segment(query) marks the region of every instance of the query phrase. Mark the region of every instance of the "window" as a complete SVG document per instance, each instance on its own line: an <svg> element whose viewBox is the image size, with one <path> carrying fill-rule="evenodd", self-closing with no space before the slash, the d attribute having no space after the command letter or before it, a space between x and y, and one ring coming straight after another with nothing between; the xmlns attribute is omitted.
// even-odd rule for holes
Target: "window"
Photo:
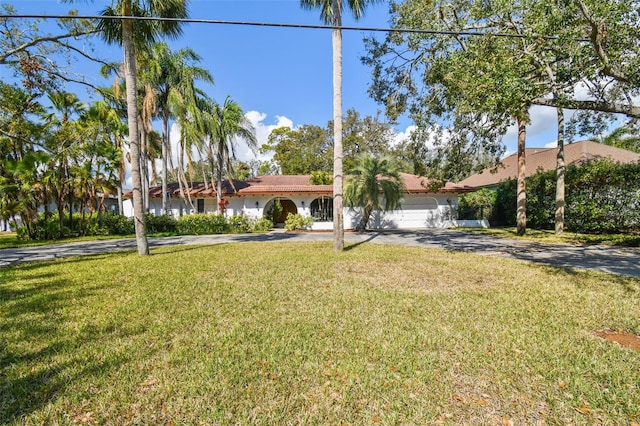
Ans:
<svg viewBox="0 0 640 426"><path fill-rule="evenodd" d="M311 204L310 207L310 212L313 219L317 222L328 222L333 221L333 199L330 197L323 197L315 199Z"/></svg>
<svg viewBox="0 0 640 426"><path fill-rule="evenodd" d="M197 199L197 213L204 213L204 199Z"/></svg>

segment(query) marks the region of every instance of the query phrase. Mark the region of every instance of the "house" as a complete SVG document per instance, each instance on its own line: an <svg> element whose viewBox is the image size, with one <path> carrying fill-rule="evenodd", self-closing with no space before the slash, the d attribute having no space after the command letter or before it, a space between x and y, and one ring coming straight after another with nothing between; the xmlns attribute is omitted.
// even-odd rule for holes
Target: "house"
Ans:
<svg viewBox="0 0 640 426"><path fill-rule="evenodd" d="M277 222L283 223L289 213L313 217L314 222L312 230L333 230L333 185L312 185L309 175L268 175L241 181L223 181L222 196L226 215L245 215L256 219L268 215L277 199L281 202L282 212ZM430 187L429 179L409 174L401 173L405 188L402 206L399 210L387 212L375 212L370 220L369 229L394 229L439 228L459 226L486 226L486 224L475 221L460 222L456 220L456 214L459 194L473 190L473 188L447 182L444 186L435 189ZM190 198L191 202L183 202L180 196L180 189L176 183L168 185L169 201L168 209L174 217L195 213L217 213L216 190L210 185L200 182L192 184L184 199ZM161 215L162 199L162 187L152 187L150 191L150 200L149 213L156 215ZM360 217L358 209L344 208L344 221L346 229L354 229ZM127 200L125 211L126 216L132 216L131 200Z"/></svg>
<svg viewBox="0 0 640 426"><path fill-rule="evenodd" d="M608 158L615 162L623 164L640 161L640 154L626 150L595 142L587 140L564 145L565 165L584 163L591 160ZM488 168L477 174L463 180L458 184L477 188L486 187L492 188L496 186L502 181L517 178L517 153L504 158L497 166ZM526 167L526 178L541 170L546 171L555 170L556 166L558 147L554 148L529 148L525 149Z"/></svg>

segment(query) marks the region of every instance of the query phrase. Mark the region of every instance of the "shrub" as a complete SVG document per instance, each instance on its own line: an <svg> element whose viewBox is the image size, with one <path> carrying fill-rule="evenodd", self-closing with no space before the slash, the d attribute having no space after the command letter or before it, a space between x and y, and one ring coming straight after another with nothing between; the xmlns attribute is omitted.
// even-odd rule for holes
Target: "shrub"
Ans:
<svg viewBox="0 0 640 426"><path fill-rule="evenodd" d="M565 230L597 233L640 232L640 163L617 164L607 159L590 161L581 165L571 165L566 168L565 179ZM555 196L556 176L555 171L539 172L526 179L527 197L527 225L533 228L544 229L553 229L555 213ZM496 191L496 199L491 223L496 226L514 226L516 218L516 181L513 179L500 183Z"/></svg>
<svg viewBox="0 0 640 426"><path fill-rule="evenodd" d="M184 234L206 235L207 234L219 234L228 232L228 224L224 215L218 214L192 214L180 217L177 222L177 232Z"/></svg>
<svg viewBox="0 0 640 426"><path fill-rule="evenodd" d="M172 216L167 215L155 216L147 213L146 218L147 231L150 233L171 233L176 232L177 227L177 223L176 219Z"/></svg>
<svg viewBox="0 0 640 426"><path fill-rule="evenodd" d="M483 188L475 192L460 195L458 203L458 218L462 220L490 219L492 215L496 197L496 192L485 188Z"/></svg>
<svg viewBox="0 0 640 426"><path fill-rule="evenodd" d="M298 230L309 229L313 224L313 218L299 214L288 213L285 223L285 229L290 231L294 230Z"/></svg>
<svg viewBox="0 0 640 426"><path fill-rule="evenodd" d="M134 223L132 218L128 218L123 215L104 215L102 218L102 226L103 232L109 235L130 235L135 233Z"/></svg>
<svg viewBox="0 0 640 426"><path fill-rule="evenodd" d="M98 218L96 214L91 215L88 213L73 213L71 220L68 214L64 214L62 219L62 231L60 227L59 215L56 213L47 215L39 214L37 218L27 226L21 226L16 230L18 238L24 240L51 240L61 238L104 234L105 232L98 222Z"/></svg>
<svg viewBox="0 0 640 426"><path fill-rule="evenodd" d="M245 233L249 232L251 227L249 218L243 215L233 215L228 219L229 231L232 233Z"/></svg>
<svg viewBox="0 0 640 426"><path fill-rule="evenodd" d="M266 232L273 228L274 225L272 221L265 217L263 217L259 219L252 222L251 227L251 232Z"/></svg>

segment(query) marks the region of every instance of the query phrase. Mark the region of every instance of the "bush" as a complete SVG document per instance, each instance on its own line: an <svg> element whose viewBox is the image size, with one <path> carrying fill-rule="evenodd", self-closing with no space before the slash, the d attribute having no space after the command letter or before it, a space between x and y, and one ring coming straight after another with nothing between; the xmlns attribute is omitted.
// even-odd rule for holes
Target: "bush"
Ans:
<svg viewBox="0 0 640 426"><path fill-rule="evenodd" d="M265 217L263 217L251 223L251 232L266 232L273 228L274 225L272 221Z"/></svg>
<svg viewBox="0 0 640 426"><path fill-rule="evenodd" d="M458 206L458 219L465 220L485 219L489 220L492 215L497 192L484 188L475 192L463 194L459 197Z"/></svg>
<svg viewBox="0 0 640 426"><path fill-rule="evenodd" d="M289 213L287 216L285 223L285 229L290 231L294 230L298 230L309 229L313 224L313 219L308 216L302 216L301 214L297 214Z"/></svg>
<svg viewBox="0 0 640 426"><path fill-rule="evenodd" d="M23 225L16 230L18 238L22 240L51 240L61 238L74 237L88 235L97 235L101 232L95 214L92 216L85 212L84 219L81 213L73 213L71 220L68 214L64 214L62 219L62 231L60 227L59 215L50 213L47 217L42 212L36 219L27 226Z"/></svg>
<svg viewBox="0 0 640 426"><path fill-rule="evenodd" d="M229 231L232 233L248 233L251 227L249 218L243 215L233 215L228 219Z"/></svg>
<svg viewBox="0 0 640 426"><path fill-rule="evenodd" d="M228 232L229 226L225 217L220 214L192 214L180 217L177 222L177 232L184 234L204 235L209 234L220 234Z"/></svg>
<svg viewBox="0 0 640 426"><path fill-rule="evenodd" d="M569 231L592 233L640 232L640 164L634 163L621 165L606 159L590 161L581 165L571 165L566 168L565 179L565 229ZM527 225L539 229L553 229L555 219L555 196L556 176L555 171L539 172L526 179L527 197ZM496 200L491 223L496 226L514 226L516 219L516 181L513 179L500 183L496 191Z"/></svg>
<svg viewBox="0 0 640 426"><path fill-rule="evenodd" d="M177 223L176 219L172 216L167 215L155 216L147 213L146 218L147 233L172 233L176 232L177 227Z"/></svg>
<svg viewBox="0 0 640 426"><path fill-rule="evenodd" d="M103 232L109 235L128 235L135 234L135 230L134 223L132 218L128 218L123 215L104 215L102 218L102 226Z"/></svg>

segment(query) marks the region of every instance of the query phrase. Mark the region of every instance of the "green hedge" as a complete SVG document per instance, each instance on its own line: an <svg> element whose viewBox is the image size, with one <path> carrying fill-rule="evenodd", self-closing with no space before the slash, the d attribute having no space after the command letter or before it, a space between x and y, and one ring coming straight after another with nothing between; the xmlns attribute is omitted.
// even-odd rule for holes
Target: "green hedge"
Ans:
<svg viewBox="0 0 640 426"><path fill-rule="evenodd" d="M640 163L618 164L606 159L590 161L579 166L571 165L566 168L565 179L565 230L589 233L627 233L640 231ZM529 227L539 229L554 229L556 175L555 171L537 173L526 179L527 201L527 223ZM512 179L501 183L496 191L496 199L493 214L490 220L493 226L515 226L516 212L516 181Z"/></svg>
<svg viewBox="0 0 640 426"><path fill-rule="evenodd" d="M61 233L57 214L50 214L47 218L42 213L28 228L24 226L18 228L17 232L18 238L25 240L50 240L86 235L131 235L135 233L134 223L132 219L121 215L114 215L108 214L99 216L85 214L84 219L80 213L73 214L73 220L69 220L68 215L63 216L63 229ZM266 232L273 227L273 222L266 218L254 219L244 216L236 215L226 218L222 215L212 214L196 214L184 216L177 219L171 216L155 216L146 214L147 233L174 233L190 235L233 233Z"/></svg>
<svg viewBox="0 0 640 426"><path fill-rule="evenodd" d="M37 219L26 226L20 226L17 230L17 235L19 239L26 240L52 240L60 238L66 238L82 236L103 235L126 235L134 233L134 225L132 220L120 215L103 214L99 216L95 213L91 215L88 212L83 215L80 213L74 213L71 219L68 214L63 215L62 226L62 231L60 227L59 215L50 213L49 215L39 214Z"/></svg>

